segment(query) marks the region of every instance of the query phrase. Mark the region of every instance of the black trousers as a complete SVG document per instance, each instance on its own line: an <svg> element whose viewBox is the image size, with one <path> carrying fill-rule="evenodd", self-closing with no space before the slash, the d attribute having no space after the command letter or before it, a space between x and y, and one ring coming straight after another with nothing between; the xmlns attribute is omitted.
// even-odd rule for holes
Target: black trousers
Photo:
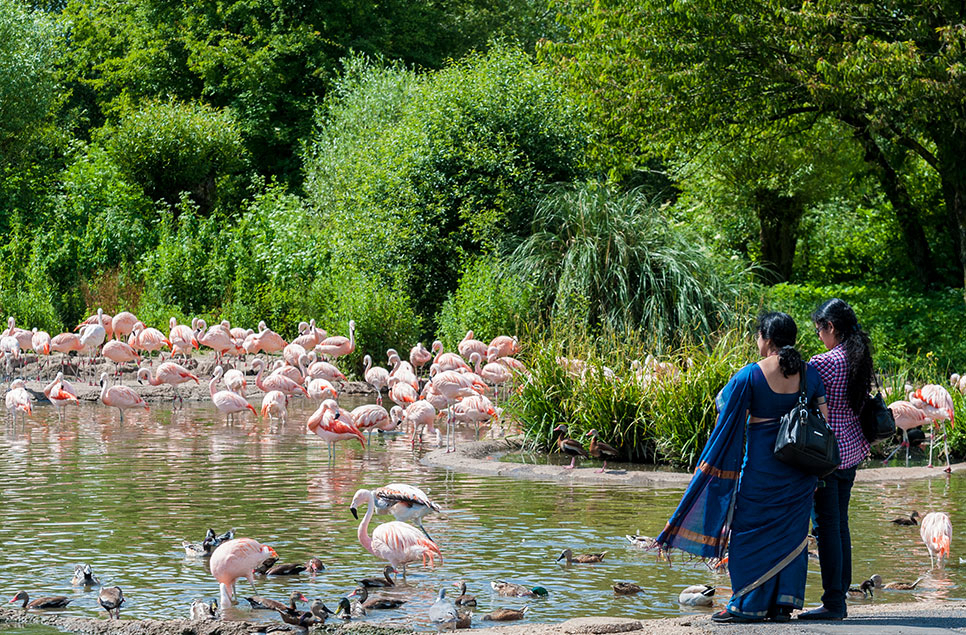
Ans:
<svg viewBox="0 0 966 635"><path fill-rule="evenodd" d="M847 592L851 582L852 573L850 532L848 522L848 509L856 472L856 467L838 470L821 480L815 494L813 523L816 531L823 589L822 604L827 610L838 613L845 613Z"/></svg>

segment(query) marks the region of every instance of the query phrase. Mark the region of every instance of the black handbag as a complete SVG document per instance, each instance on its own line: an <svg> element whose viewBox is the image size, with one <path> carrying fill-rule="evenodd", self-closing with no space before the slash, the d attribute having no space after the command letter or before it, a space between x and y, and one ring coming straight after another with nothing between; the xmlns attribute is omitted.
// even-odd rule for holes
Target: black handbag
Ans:
<svg viewBox="0 0 966 635"><path fill-rule="evenodd" d="M800 374L801 378L799 400L791 410L781 418L773 453L777 459L804 472L821 478L833 472L841 462L837 442L833 431L819 410L809 406L806 389L806 368L803 364Z"/></svg>
<svg viewBox="0 0 966 635"><path fill-rule="evenodd" d="M894 436L896 429L894 415L884 402L879 385L876 379L877 393L873 396L867 396L859 414L859 419L863 434L869 443L873 445Z"/></svg>

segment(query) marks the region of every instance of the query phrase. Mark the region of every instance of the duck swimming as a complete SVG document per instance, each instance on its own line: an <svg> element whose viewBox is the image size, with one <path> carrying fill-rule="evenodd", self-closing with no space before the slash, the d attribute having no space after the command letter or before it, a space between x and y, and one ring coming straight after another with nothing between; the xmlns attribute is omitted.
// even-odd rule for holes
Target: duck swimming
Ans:
<svg viewBox="0 0 966 635"><path fill-rule="evenodd" d="M454 582L454 586L460 587L460 595L454 600L454 604L458 606L477 606L477 601L475 596L466 594L466 581L461 581L459 582Z"/></svg>
<svg viewBox="0 0 966 635"><path fill-rule="evenodd" d="M280 611L284 610L293 613L297 612L296 601L307 602L307 598L299 591L292 591L289 599L290 601L288 605L275 600L258 596L247 597L246 599L250 604L252 609L261 610L273 610Z"/></svg>
<svg viewBox="0 0 966 635"><path fill-rule="evenodd" d="M714 587L707 585L692 585L680 592L678 600L680 604L687 606L711 606L713 603L713 598L715 591Z"/></svg>
<svg viewBox="0 0 966 635"><path fill-rule="evenodd" d="M358 583L364 587L391 587L395 586L395 582L391 579L390 574L395 572L393 565L386 565L384 569L384 578L368 578L357 580Z"/></svg>
<svg viewBox="0 0 966 635"><path fill-rule="evenodd" d="M405 600L382 598L369 598L367 587L360 586L353 591L349 597L359 596L358 604L364 611L375 610L383 610L396 609L406 603Z"/></svg>
<svg viewBox="0 0 966 635"><path fill-rule="evenodd" d="M74 573L71 582L72 586L83 586L87 588L100 585L99 581L94 575L90 564L75 564Z"/></svg>
<svg viewBox="0 0 966 635"><path fill-rule="evenodd" d="M296 575L307 570L307 565L303 564L295 564L289 563L287 564L276 564L267 569L265 574L274 576L281 575Z"/></svg>
<svg viewBox="0 0 966 635"><path fill-rule="evenodd" d="M46 596L37 598L31 601L26 591L19 591L8 603L22 602L22 607L24 610L31 609L38 609L43 610L47 609L64 608L73 600L65 596Z"/></svg>
<svg viewBox="0 0 966 635"><path fill-rule="evenodd" d="M913 511L908 517L904 516L896 518L890 521L892 523L897 525L906 526L911 526L918 525L918 520L920 519L920 515L917 511Z"/></svg>
<svg viewBox="0 0 966 635"><path fill-rule="evenodd" d="M514 583L499 580L497 581L491 581L491 588L500 595L508 597L544 597L548 595L548 591L543 586L537 586L529 587Z"/></svg>
<svg viewBox="0 0 966 635"><path fill-rule="evenodd" d="M575 563L597 563L602 561L607 552L592 554L579 554L575 556L569 548L564 550L556 560L559 561L565 558L568 565Z"/></svg>
<svg viewBox="0 0 966 635"><path fill-rule="evenodd" d="M632 595L643 591L642 587L630 582L614 582L613 589L616 595Z"/></svg>
<svg viewBox="0 0 966 635"><path fill-rule="evenodd" d="M482 618L483 620L500 621L513 621L523 619L526 613L529 609L529 605L525 605L522 609L518 610L514 609L499 609L488 614Z"/></svg>
<svg viewBox="0 0 966 635"><path fill-rule="evenodd" d="M874 574L869 578L873 582L874 588L879 588L889 590L914 590L923 579L922 577L917 578L913 583L896 581L883 584L882 577L878 574Z"/></svg>

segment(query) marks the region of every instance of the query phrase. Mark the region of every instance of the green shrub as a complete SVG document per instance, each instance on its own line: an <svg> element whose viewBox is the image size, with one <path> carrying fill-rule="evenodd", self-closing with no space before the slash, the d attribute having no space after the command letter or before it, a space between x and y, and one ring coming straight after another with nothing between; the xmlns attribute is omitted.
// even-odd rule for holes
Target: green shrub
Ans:
<svg viewBox="0 0 966 635"><path fill-rule="evenodd" d="M453 350L469 329L473 330L477 339L488 341L499 335L522 333L525 327L536 315L532 302L532 290L525 283L508 272L502 262L495 256L480 257L468 265L461 278L458 289L449 296L443 305L437 320L439 325L438 336L443 342L447 350Z"/></svg>

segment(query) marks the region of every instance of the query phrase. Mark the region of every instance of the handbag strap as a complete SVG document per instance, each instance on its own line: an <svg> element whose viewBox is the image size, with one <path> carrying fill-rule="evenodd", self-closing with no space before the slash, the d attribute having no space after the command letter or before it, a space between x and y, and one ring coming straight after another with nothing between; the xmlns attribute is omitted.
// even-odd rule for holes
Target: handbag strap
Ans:
<svg viewBox="0 0 966 635"><path fill-rule="evenodd" d="M807 368L806 364L803 360L800 370L800 396L799 401L806 406L808 401L807 397L806 374Z"/></svg>

